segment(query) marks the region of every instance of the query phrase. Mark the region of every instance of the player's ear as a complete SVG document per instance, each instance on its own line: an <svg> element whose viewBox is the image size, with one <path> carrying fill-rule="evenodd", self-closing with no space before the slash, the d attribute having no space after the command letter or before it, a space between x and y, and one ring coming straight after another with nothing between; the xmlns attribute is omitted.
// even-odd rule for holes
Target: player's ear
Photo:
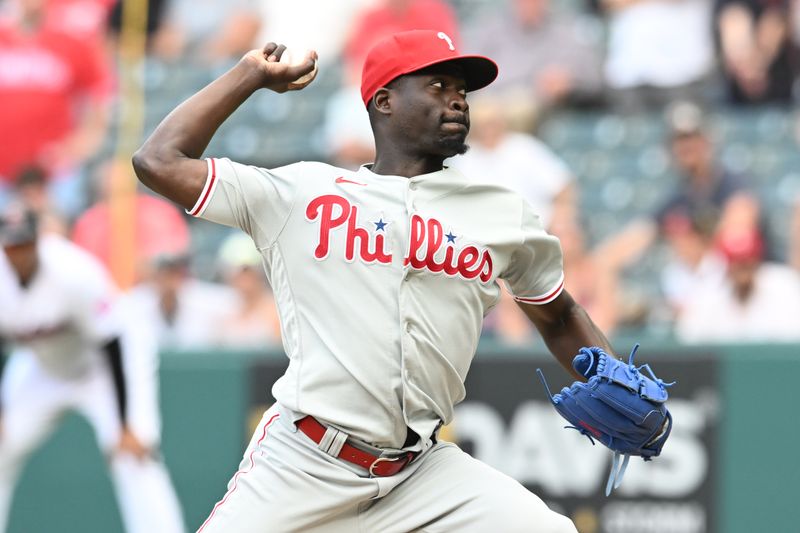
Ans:
<svg viewBox="0 0 800 533"><path fill-rule="evenodd" d="M385 88L379 88L373 96L372 101L373 105L378 112L384 114L391 114L391 108L390 93L389 89Z"/></svg>

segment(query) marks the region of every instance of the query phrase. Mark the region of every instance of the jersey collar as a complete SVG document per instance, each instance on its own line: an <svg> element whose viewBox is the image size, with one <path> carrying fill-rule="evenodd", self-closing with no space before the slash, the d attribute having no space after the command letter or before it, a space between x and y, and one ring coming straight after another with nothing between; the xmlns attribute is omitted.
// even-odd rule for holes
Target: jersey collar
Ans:
<svg viewBox="0 0 800 533"><path fill-rule="evenodd" d="M430 180L443 181L463 181L463 175L457 170L453 168L445 166L440 170L433 172L410 177L392 175L378 174L371 171L372 163L362 165L358 170L357 174L369 179L374 179L405 180L411 182L422 182Z"/></svg>

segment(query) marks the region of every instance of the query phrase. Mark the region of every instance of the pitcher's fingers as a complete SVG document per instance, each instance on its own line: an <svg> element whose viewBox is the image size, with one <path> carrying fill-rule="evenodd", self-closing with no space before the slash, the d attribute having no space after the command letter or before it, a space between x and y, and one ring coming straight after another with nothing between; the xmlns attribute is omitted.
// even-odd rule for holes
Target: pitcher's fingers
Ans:
<svg viewBox="0 0 800 533"><path fill-rule="evenodd" d="M278 45L277 44L273 42L269 42L264 46L262 50L263 56L266 59L274 52Z"/></svg>
<svg viewBox="0 0 800 533"><path fill-rule="evenodd" d="M274 61L279 62L283 54L287 47L283 44L279 44L275 50L270 54L270 58L275 58L271 60Z"/></svg>

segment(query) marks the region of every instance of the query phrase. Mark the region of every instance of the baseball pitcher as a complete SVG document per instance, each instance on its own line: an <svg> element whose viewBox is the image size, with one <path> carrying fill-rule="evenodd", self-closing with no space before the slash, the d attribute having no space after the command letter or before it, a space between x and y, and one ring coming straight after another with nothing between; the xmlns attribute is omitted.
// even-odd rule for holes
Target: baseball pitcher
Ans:
<svg viewBox="0 0 800 533"><path fill-rule="evenodd" d="M247 53L237 65L179 106L162 123L134 156L133 165L142 183L185 207L192 215L245 230L259 248L276 299L289 366L272 390L278 403L265 413L225 494L200 529L203 533L332 532L503 532L576 533L571 520L556 513L516 481L469 456L453 444L438 439L439 429L452 420L454 406L465 397L464 381L477 347L483 317L499 299L502 279L543 336L556 358L580 381L589 378L570 365L580 347L592 346L612 354L608 342L565 290L559 241L544 231L537 216L518 194L492 184L492 175L479 184L442 165L445 159L465 152L469 123L468 92L487 86L497 76L497 66L488 58L460 54L446 33L422 30L398 33L378 43L365 58L361 90L376 141L376 161L353 172L316 162L302 162L274 169L257 168L222 158L199 159L217 129L253 92L301 90L314 80L317 55L310 51L302 63L280 62L286 47L273 43Z"/></svg>

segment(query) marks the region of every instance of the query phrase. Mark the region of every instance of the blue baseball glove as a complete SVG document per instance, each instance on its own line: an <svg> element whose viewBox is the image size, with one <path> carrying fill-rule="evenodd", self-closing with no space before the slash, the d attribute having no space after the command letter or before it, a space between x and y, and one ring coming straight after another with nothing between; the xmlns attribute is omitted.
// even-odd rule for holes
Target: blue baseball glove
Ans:
<svg viewBox="0 0 800 533"><path fill-rule="evenodd" d="M582 347L573 360L573 368L580 374L588 378L587 382L576 381L568 388L563 388L559 394L552 395L541 369L537 371L555 408L571 425L566 427L577 430L588 437L594 443L595 438L615 453L606 488L606 495L619 486L631 456L640 456L646 461L659 455L671 431L672 417L665 405L668 395L666 389L674 383L666 384L655 376L649 365L635 366L633 362L638 343L631 352L628 363L610 356L598 347ZM650 377L642 375L644 369Z"/></svg>

